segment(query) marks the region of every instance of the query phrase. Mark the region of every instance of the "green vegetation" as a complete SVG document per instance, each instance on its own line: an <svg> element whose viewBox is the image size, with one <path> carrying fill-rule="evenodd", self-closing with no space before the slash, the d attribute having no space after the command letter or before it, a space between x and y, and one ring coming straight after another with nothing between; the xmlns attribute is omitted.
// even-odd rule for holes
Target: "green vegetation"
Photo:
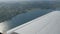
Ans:
<svg viewBox="0 0 60 34"><path fill-rule="evenodd" d="M20 14L28 12L28 11L25 10L32 10L30 9L34 8L47 9L52 9L52 10L56 9L57 6L58 8L58 4L60 8L60 4L55 3L43 2L42 3L38 2L21 2L23 3L19 2L15 2L13 3L0 3L0 22L2 22L6 20L8 20L17 15Z"/></svg>

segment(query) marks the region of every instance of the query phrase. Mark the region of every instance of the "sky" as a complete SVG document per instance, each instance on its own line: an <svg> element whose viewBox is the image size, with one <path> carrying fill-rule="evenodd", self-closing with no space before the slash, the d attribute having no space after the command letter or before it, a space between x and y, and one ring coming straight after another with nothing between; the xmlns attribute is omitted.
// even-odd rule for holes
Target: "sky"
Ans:
<svg viewBox="0 0 60 34"><path fill-rule="evenodd" d="M24 0L0 0L1 1L26 1Z"/></svg>
<svg viewBox="0 0 60 34"><path fill-rule="evenodd" d="M2 3L3 1L32 1L32 0L0 0ZM56 0L39 0L39 1L56 1ZM36 2L37 0L35 0ZM33 0L34 1L34 0Z"/></svg>
<svg viewBox="0 0 60 34"><path fill-rule="evenodd" d="M22 1L20 0L0 0L1 1Z"/></svg>

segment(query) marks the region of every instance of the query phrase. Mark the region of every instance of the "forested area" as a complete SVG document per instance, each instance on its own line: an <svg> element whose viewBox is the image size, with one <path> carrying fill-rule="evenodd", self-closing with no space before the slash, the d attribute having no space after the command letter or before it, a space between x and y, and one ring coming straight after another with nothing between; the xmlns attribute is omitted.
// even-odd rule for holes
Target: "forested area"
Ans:
<svg viewBox="0 0 60 34"><path fill-rule="evenodd" d="M8 3L10 2L4 3L0 3L0 22L2 22L6 20L8 20L17 15L20 14L28 12L27 10L30 10L35 8L46 9L50 9L55 10L57 6L59 9L60 5L58 1L58 3L56 2L51 2L53 3L45 1L43 2L35 2L37 1L33 2L34 1L30 2L25 2L27 1L20 3L22 2L20 2Z"/></svg>

